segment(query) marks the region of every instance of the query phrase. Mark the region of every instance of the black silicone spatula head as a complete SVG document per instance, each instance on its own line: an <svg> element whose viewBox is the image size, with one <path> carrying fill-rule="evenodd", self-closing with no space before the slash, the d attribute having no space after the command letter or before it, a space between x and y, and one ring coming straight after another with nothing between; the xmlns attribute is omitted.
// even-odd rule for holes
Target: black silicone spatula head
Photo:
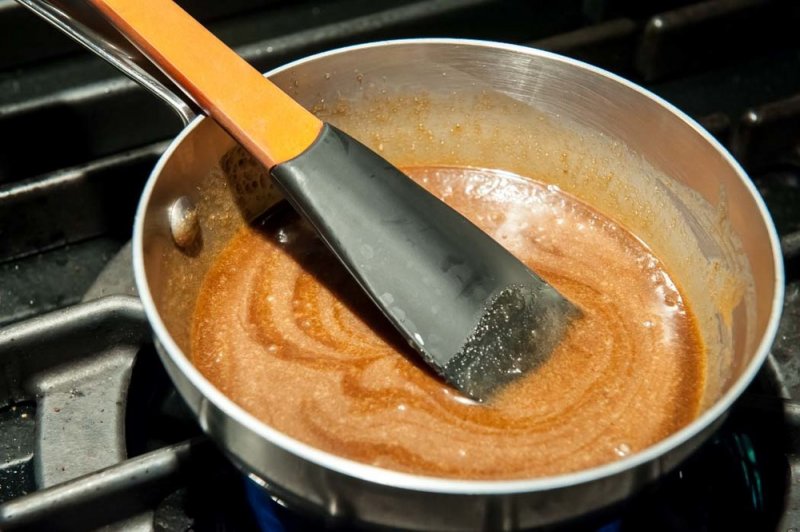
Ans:
<svg viewBox="0 0 800 532"><path fill-rule="evenodd" d="M271 173L295 208L308 219L344 265L407 340L441 376L465 394L477 400L487 399L500 387L523 374L545 359L561 340L571 319L578 314L577 308L478 227L425 190L377 154L336 128L326 124L316 142L299 157L274 167Z"/></svg>
<svg viewBox="0 0 800 532"><path fill-rule="evenodd" d="M416 184L375 153L343 133L326 125L262 75L170 0L89 0L114 26L271 172L297 210L306 217L377 305L433 368L464 393L480 400L542 360L559 341L575 308L481 230Z"/></svg>

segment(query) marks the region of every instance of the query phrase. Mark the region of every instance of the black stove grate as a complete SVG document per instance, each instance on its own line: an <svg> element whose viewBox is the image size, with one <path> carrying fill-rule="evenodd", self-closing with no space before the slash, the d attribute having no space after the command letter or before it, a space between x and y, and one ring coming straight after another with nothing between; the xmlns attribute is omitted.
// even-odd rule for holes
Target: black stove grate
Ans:
<svg viewBox="0 0 800 532"><path fill-rule="evenodd" d="M0 215L0 327L0 400L0 529L89 529L107 525L119 530L251 530L265 511L287 530L302 530L310 522L255 494L200 432L169 382L148 340L148 328L131 283L129 241L135 204L149 171L181 123L160 102L9 0L0 0ZM342 45L389 38L429 36L484 38L540 47L582 59L641 83L695 117L729 148L750 173L773 214L782 237L787 268L787 298L777 342L766 366L721 431L682 467L641 496L587 522L568 524L578 530L655 530L800 529L800 365L800 33L800 3L787 1L745 0L652 0L492 0L368 1L186 0L180 2L262 71L307 54ZM314 520L314 527L342 525Z"/></svg>

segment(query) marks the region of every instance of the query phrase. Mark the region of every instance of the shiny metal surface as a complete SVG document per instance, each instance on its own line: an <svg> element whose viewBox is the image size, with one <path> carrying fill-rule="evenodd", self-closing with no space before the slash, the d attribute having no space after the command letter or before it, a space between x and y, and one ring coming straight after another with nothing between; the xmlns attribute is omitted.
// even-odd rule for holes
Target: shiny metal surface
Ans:
<svg viewBox="0 0 800 532"><path fill-rule="evenodd" d="M173 82L148 60L89 4L80 0L18 0L18 2L114 66L169 105L184 123L188 124L198 113L197 107L185 98Z"/></svg>
<svg viewBox="0 0 800 532"><path fill-rule="evenodd" d="M215 226L201 215L204 250L192 260L175 249L167 221L167 209L180 194L219 209L212 196L203 197L197 186L234 145L210 120L198 119L179 136L163 156L148 182L137 216L134 239L134 264L138 288L158 340L158 350L173 380L204 428L244 471L262 480L266 488L336 516L359 522L414 529L515 529L552 523L597 509L626 497L681 461L711 434L759 368L774 337L783 294L783 274L777 237L764 205L741 168L706 132L677 110L642 89L598 69L551 54L520 47L467 41L421 40L367 45L321 54L271 72L272 79L309 107L326 94L353 90L351 83L323 83L320 73L361 72L390 78L387 85L431 88L442 82L443 69L450 75L446 83L463 83L465 78L556 116L568 118L621 142L677 182L683 183L713 203L724 188L732 230L740 239L754 279L754 313L745 317L753 334L746 342L739 333L735 358L730 363L733 374L699 418L679 432L648 449L617 462L557 477L507 481L461 481L407 475L345 460L300 443L259 422L219 392L187 359L190 305L173 302L168 292L179 274L199 279L217 251L237 225Z"/></svg>
<svg viewBox="0 0 800 532"><path fill-rule="evenodd" d="M172 205L169 210L169 217L171 233L176 245L184 249L190 248L196 241L200 233L200 229L198 220L196 207L192 201L185 196L180 196Z"/></svg>

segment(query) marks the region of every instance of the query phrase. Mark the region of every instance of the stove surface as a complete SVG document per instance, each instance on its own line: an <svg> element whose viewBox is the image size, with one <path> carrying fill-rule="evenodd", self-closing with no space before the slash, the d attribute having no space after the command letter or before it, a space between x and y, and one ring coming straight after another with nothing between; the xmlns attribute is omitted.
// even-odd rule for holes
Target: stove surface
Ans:
<svg viewBox="0 0 800 532"><path fill-rule="evenodd" d="M98 59L89 55L11 0L0 0L0 93L0 371L0 529L64 530L262 530L353 529L350 522L306 514L288 501L275 500L239 473L201 433L159 363L132 280L129 241L136 201L155 160L182 125L166 107ZM431 36L484 38L544 48L593 63L646 86L697 119L722 142L747 169L767 203L781 235L787 272L786 300L778 337L767 363L717 433L684 464L632 500L555 529L617 531L800 530L800 164L800 3L758 0L657 0L649 3L624 0L491 0L371 1L185 0L180 3L261 70L331 47L388 38Z"/></svg>

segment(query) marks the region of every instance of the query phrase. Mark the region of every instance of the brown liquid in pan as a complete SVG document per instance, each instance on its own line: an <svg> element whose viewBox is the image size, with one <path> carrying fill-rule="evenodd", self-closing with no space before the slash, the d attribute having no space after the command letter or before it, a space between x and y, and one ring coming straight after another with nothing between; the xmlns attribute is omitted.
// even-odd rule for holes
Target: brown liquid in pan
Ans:
<svg viewBox="0 0 800 532"><path fill-rule="evenodd" d="M658 259L633 235L584 204L558 190L506 173L462 168L406 168L411 176L488 232L584 310L549 361L505 389L487 404L478 405L466 400L432 374L385 321L310 228L288 209L280 209L253 226L244 228L231 241L205 279L193 318L192 361L221 391L265 423L297 439L340 456L386 468L423 475L475 479L513 479L559 474L609 462L652 445L687 424L697 415L704 382L705 355L692 314Z"/></svg>

